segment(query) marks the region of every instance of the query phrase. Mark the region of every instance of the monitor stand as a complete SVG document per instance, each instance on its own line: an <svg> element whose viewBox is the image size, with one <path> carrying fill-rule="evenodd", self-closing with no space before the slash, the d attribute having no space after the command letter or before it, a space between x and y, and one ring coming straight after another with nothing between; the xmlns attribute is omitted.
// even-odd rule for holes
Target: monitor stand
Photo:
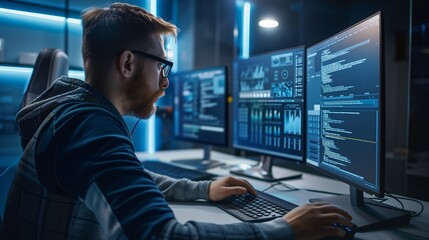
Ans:
<svg viewBox="0 0 429 240"><path fill-rule="evenodd" d="M283 169L280 174L276 174L274 177L272 172L273 160L271 156L261 155L261 158L259 162L258 166L253 167L245 169L231 170L230 169L230 173L236 174L265 181L269 181L271 182L275 181L292 179L299 178L303 175L301 173L291 170Z"/></svg>
<svg viewBox="0 0 429 240"><path fill-rule="evenodd" d="M205 145L204 148L204 154L203 158L197 159L182 159L172 160L173 163L188 165L196 168L199 170L205 170L220 166L225 164L221 162L216 160L212 160L211 157L211 146L209 145Z"/></svg>
<svg viewBox="0 0 429 240"><path fill-rule="evenodd" d="M358 226L357 231L366 231L381 228L387 228L393 225L406 224L410 222L411 212L407 211L385 204L369 199L363 197L363 192L350 185L350 195L344 195L328 197L316 199L310 199L310 202L327 202L335 205L348 212L353 217L352 222Z"/></svg>

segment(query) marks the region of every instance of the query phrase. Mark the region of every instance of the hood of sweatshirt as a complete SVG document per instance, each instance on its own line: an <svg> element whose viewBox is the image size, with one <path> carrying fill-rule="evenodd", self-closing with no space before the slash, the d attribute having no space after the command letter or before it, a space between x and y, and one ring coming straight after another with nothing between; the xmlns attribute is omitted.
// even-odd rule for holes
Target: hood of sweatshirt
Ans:
<svg viewBox="0 0 429 240"><path fill-rule="evenodd" d="M16 119L18 125L21 138L21 144L23 149L24 149L35 133L46 117L56 108L65 104L74 102L78 104L84 99L87 102L103 105L120 116L120 114L109 100L106 98L99 92L88 84L81 80L70 78L64 76L55 81L53 85L40 95L31 103L18 112Z"/></svg>

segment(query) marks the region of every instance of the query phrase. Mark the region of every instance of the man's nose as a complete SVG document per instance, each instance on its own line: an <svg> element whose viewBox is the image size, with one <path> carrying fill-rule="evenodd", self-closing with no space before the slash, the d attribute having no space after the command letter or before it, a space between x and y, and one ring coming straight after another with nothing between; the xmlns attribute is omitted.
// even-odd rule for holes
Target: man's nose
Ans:
<svg viewBox="0 0 429 240"><path fill-rule="evenodd" d="M168 78L163 78L161 75L160 78L161 76L160 86L163 90L164 89L168 88L169 84L169 82Z"/></svg>

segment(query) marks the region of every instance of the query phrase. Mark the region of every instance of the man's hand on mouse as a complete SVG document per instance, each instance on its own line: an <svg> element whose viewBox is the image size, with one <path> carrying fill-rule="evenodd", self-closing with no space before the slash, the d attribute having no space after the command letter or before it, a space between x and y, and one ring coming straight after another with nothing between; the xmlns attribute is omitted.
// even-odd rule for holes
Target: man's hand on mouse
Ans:
<svg viewBox="0 0 429 240"><path fill-rule="evenodd" d="M346 233L342 228L333 226L335 224L339 224L350 227L354 226L351 221L352 217L345 211L333 205L326 203L314 203L303 205L292 210L282 218L287 221L294 231L296 239L305 239L307 240L324 238L329 236L344 237Z"/></svg>

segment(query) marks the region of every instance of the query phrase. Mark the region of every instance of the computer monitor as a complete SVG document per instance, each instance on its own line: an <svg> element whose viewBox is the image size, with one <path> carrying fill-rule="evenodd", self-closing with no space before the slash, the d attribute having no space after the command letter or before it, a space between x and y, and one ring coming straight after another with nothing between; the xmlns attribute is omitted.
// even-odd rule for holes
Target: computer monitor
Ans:
<svg viewBox="0 0 429 240"><path fill-rule="evenodd" d="M306 136L306 164L350 185L350 195L309 200L313 202L321 201L333 203L348 211L353 217L353 221L362 231L386 223L405 222L409 221L409 214L364 198L363 191L382 198L384 194L384 124L384 61L381 13L379 12L341 32L317 44L307 48L306 93L307 125Z"/></svg>
<svg viewBox="0 0 429 240"><path fill-rule="evenodd" d="M188 141L195 143L204 144L204 156L200 159L187 159L175 160L176 163L191 165L199 169L203 170L222 165L221 162L211 159L210 154L211 145L227 147L227 136L228 135L227 126L227 68L223 66L215 67L188 71L175 73L170 77L170 81L174 84L174 108L173 112L174 126L174 135L176 139Z"/></svg>
<svg viewBox="0 0 429 240"><path fill-rule="evenodd" d="M304 158L303 153L304 94L305 46L296 47L259 55L244 59L236 59L233 64L233 147L261 154L260 166L245 169L231 170L232 173L269 181L273 181L301 177L301 173L285 169L281 175L273 175L272 170L273 161L272 156L303 163Z"/></svg>

